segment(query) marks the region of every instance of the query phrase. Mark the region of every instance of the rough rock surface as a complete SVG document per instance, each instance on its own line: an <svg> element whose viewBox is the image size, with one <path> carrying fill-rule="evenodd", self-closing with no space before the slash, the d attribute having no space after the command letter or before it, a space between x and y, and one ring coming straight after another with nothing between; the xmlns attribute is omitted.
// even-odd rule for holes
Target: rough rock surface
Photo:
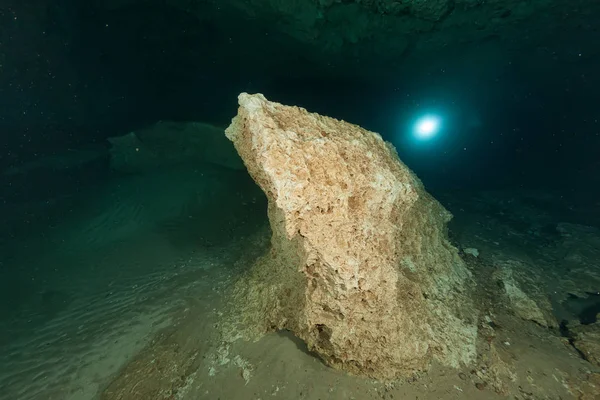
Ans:
<svg viewBox="0 0 600 400"><path fill-rule="evenodd" d="M570 330L573 335L573 346L578 349L584 358L594 365L600 367L600 322L588 325L580 325Z"/></svg>
<svg viewBox="0 0 600 400"><path fill-rule="evenodd" d="M239 112L225 133L237 149L252 177L266 194L269 202L268 215L273 233L271 251L257 261L236 289L233 302L238 318L241 314L244 337L258 337L265 332L286 329L300 338L329 365L354 373L379 378L405 376L427 368L432 360L455 367L471 362L475 355L477 311L469 301L467 284L470 274L454 248L446 240L446 224L452 215L426 192L421 182L398 158L395 150L378 135L351 124L268 101L263 95L239 95Z"/></svg>
<svg viewBox="0 0 600 400"><path fill-rule="evenodd" d="M546 327L559 327L552 313L552 306L547 298L546 289L542 282L541 278L534 273L534 269L514 260L495 260L498 268L493 277L503 287L505 299L511 310L519 317L523 319L535 322Z"/></svg>

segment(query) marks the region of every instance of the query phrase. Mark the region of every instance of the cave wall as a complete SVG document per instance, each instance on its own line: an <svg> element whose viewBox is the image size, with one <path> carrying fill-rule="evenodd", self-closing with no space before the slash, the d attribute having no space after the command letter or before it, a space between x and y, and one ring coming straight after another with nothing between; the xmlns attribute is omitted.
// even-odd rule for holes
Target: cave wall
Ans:
<svg viewBox="0 0 600 400"><path fill-rule="evenodd" d="M33 154L105 139L153 123L158 119L197 120L224 125L235 111L235 96L241 91L262 92L276 100L300 105L386 133L393 130L397 105L417 108L429 95L455 97L465 111L474 105L473 111L506 132L505 151L527 163L533 154L549 157L552 152L568 164L586 158L597 141L597 116L593 105L600 101L595 71L600 63L598 20L600 3L591 0L561 1L464 0L412 1L250 0L203 1L187 0L96 0L84 3L71 0L26 3L9 0L0 5L2 51L0 55L0 93L1 165L8 165ZM537 131L525 136L525 145L519 145L525 128Z"/></svg>

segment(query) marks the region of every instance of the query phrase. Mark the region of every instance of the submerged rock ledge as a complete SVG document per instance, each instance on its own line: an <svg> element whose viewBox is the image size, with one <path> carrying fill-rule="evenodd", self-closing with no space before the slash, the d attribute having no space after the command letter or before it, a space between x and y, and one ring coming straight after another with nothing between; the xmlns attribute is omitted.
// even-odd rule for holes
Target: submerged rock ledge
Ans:
<svg viewBox="0 0 600 400"><path fill-rule="evenodd" d="M244 338L257 338L270 331L289 330L300 338L330 366L374 378L393 379L427 369L433 360L455 368L470 363L475 357L477 312L469 296L470 274L454 247L447 240L446 225L452 215L426 192L421 182L399 159L394 148L377 134L352 124L269 101L263 95L242 93L239 97L239 111L226 131L252 177L268 197L268 214L273 234L270 251L258 260L236 286L233 299L234 314Z"/></svg>

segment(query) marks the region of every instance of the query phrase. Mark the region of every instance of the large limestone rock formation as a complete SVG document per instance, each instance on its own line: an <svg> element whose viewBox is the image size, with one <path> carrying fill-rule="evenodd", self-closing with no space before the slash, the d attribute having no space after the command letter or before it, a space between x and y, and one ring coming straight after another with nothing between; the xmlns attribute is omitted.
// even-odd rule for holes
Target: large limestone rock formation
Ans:
<svg viewBox="0 0 600 400"><path fill-rule="evenodd" d="M446 238L446 224L452 215L425 191L421 182L398 158L394 148L377 134L348 123L268 101L261 95L240 94L239 112L226 132L252 176L268 197L268 214L273 233L271 251L256 262L246 277L237 285L234 301L238 315L242 317L244 333L258 335L270 331L288 329L298 336L329 365L354 373L379 378L405 376L427 368L433 359L451 367L470 362L475 355L476 311L468 300L467 285L470 275L464 264Z"/></svg>

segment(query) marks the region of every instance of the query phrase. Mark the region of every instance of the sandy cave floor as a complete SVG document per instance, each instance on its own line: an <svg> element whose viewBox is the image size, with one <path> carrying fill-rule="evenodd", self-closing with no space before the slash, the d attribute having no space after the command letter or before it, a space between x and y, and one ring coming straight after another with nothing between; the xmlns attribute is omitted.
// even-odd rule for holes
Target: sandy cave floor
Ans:
<svg viewBox="0 0 600 400"><path fill-rule="evenodd" d="M568 213L569 207L548 207L554 198L537 194L516 193L439 196L455 215L450 234L457 247L478 247L480 257L463 254L478 283L477 294L482 312L477 363L461 371L434 366L429 372L410 379L387 383L354 377L327 367L288 332L271 333L255 343L221 343L219 325L228 286L269 245L264 201L244 176L218 170L210 173L178 172L111 180L73 200L70 214L41 225L14 242L3 241L2 304L0 319L0 399L222 399L454 399L600 399L600 369L585 360L558 328L548 328L518 317L504 300L494 274L500 260L512 260L528 266L552 266L560 274L561 242L551 230L546 234L543 227L565 221L600 226L598 205L580 205ZM514 210L516 200L533 197L537 200L519 203L529 207L507 217L505 208Z"/></svg>

